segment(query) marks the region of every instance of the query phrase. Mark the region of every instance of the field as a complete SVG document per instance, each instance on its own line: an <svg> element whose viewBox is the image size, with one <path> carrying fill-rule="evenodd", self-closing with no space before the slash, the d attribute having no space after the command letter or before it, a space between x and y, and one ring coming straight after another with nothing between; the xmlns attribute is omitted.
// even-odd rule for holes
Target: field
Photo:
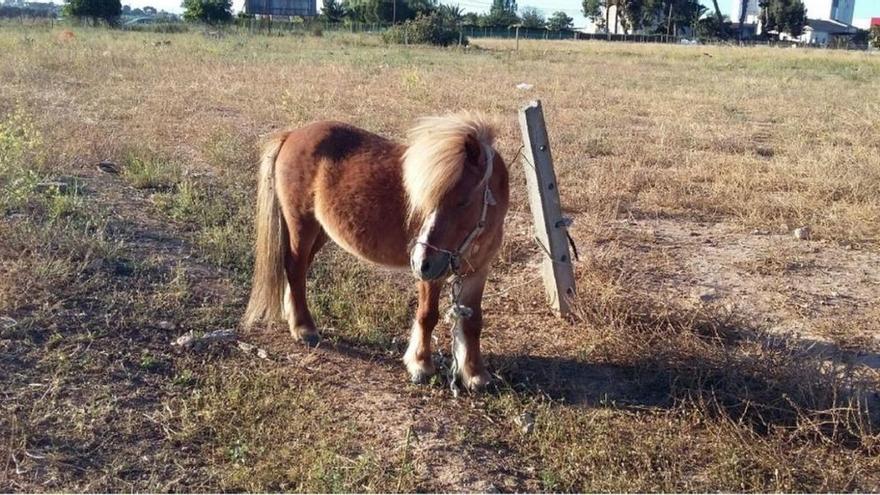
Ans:
<svg viewBox="0 0 880 495"><path fill-rule="evenodd" d="M467 50L386 46L376 37L334 33L321 37L135 33L0 25L0 422L0 491L880 491L880 56L816 50L557 42L474 41ZM237 328L249 291L255 176L260 135L319 119L339 119L401 140L416 117L461 109L482 110L499 119L499 150L510 163L512 199L504 246L487 288L483 348L496 381L488 392L453 398L440 379L424 387L410 384L401 361L416 300L412 276L364 265L335 247L322 252L309 280L311 304L324 338L317 350L293 342L283 325L240 333L240 340L265 352L225 343L190 352L172 344L184 333ZM573 318L557 319L544 302L518 150L521 144L515 111L535 97L544 103L562 198L581 255L576 267L580 295ZM438 347L448 353L448 331L438 326ZM792 230L809 226L812 238L799 241ZM119 166L107 172L96 166L104 159Z"/></svg>

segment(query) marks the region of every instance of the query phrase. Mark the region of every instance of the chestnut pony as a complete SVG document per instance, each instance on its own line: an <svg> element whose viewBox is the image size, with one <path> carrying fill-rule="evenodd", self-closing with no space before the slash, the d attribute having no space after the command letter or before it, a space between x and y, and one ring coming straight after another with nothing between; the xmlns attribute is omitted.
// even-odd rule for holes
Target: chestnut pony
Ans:
<svg viewBox="0 0 880 495"><path fill-rule="evenodd" d="M438 303L444 280L450 274L455 281L454 310L461 310L453 332L456 377L465 387L476 390L490 381L479 350L482 324L481 300L490 265L502 244L502 226L509 202L508 169L493 147L495 131L483 116L471 114L423 118L408 134L408 145L402 145L353 126L336 122L319 122L271 136L263 150L258 185L256 258L252 291L244 319L246 328L259 321L287 320L292 336L313 345L319 340L316 325L308 309L305 291L307 271L317 252L330 239L350 253L371 263L398 268L411 267L418 280L418 307L404 361L413 381L422 382L436 371L431 352L431 334L439 319Z"/></svg>

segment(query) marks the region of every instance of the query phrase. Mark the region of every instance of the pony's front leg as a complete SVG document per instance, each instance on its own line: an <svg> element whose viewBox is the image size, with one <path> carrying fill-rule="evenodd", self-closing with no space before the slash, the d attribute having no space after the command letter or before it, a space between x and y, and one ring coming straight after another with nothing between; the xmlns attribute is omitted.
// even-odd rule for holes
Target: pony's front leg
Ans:
<svg viewBox="0 0 880 495"><path fill-rule="evenodd" d="M415 319L413 323L409 344L403 359L411 378L414 383L423 383L437 371L432 360L431 343L431 334L439 319L439 311L438 306L442 283L434 281L423 281L418 283L419 301Z"/></svg>
<svg viewBox="0 0 880 495"><path fill-rule="evenodd" d="M471 310L470 316L460 319L453 328L453 350L458 367L458 373L463 385L471 391L479 390L488 384L490 380L490 376L481 357L480 338L482 327L482 312L481 305L484 288L488 274L488 269L472 274L462 279L462 288L459 303Z"/></svg>

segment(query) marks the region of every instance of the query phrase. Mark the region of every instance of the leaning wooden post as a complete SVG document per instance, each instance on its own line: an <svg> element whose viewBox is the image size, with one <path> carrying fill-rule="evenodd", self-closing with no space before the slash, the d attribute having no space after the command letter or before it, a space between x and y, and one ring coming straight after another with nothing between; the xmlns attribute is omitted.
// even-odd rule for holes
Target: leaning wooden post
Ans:
<svg viewBox="0 0 880 495"><path fill-rule="evenodd" d="M562 317L570 313L570 304L576 293L575 278L569 250L567 230L568 222L562 215L559 195L549 142L540 101L533 101L520 110L519 119L524 144L523 163L527 184L530 208L533 214L536 239L542 249L542 274L547 295L551 305Z"/></svg>

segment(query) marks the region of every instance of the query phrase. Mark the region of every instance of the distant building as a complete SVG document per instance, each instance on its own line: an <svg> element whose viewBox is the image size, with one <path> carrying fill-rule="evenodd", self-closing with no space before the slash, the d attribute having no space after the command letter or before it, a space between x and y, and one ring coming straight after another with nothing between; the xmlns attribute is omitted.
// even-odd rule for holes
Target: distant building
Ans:
<svg viewBox="0 0 880 495"><path fill-rule="evenodd" d="M870 26L872 27L876 26L880 26L880 17L874 17L872 18L871 19Z"/></svg>
<svg viewBox="0 0 880 495"><path fill-rule="evenodd" d="M313 17L318 14L317 9L316 0L245 0L244 9L244 13L252 15L287 16Z"/></svg>
<svg viewBox="0 0 880 495"><path fill-rule="evenodd" d="M807 16L810 19L837 21L848 25L852 24L856 0L804 0ZM862 0L865 1L873 1L871 0Z"/></svg>
<svg viewBox="0 0 880 495"><path fill-rule="evenodd" d="M746 8L746 16L744 22L747 25L757 25L760 12L758 0L748 0ZM731 21L738 24L741 16L742 2L741 0L731 0Z"/></svg>
<svg viewBox="0 0 880 495"><path fill-rule="evenodd" d="M780 39L797 41L805 44L817 46L827 46L831 45L840 46L849 43L860 30L852 24L856 0L803 0L806 10L807 20L802 34L795 38L783 33L780 34Z"/></svg>
<svg viewBox="0 0 880 495"><path fill-rule="evenodd" d="M834 45L837 41L844 42L852 37L859 32L859 29L851 25L834 20L814 19L808 19L802 35L797 40L806 44L823 46Z"/></svg>
<svg viewBox="0 0 880 495"><path fill-rule="evenodd" d="M601 20L595 23L591 23L587 28L581 31L591 34L607 33L614 34L624 34L623 24L618 15L618 10L616 5L612 5L608 7L601 7Z"/></svg>

